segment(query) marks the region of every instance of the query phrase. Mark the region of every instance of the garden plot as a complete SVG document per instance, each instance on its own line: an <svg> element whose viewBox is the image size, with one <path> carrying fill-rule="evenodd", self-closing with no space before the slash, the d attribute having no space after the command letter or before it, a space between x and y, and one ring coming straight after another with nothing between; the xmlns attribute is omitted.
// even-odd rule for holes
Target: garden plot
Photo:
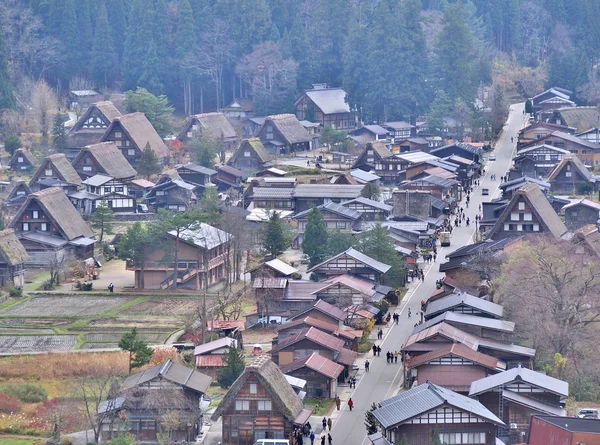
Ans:
<svg viewBox="0 0 600 445"><path fill-rule="evenodd" d="M161 316L186 316L194 313L202 303L202 298L153 298L146 301L126 309L121 315L134 315L138 314L142 315ZM207 298L207 306L210 306L212 298Z"/></svg>
<svg viewBox="0 0 600 445"><path fill-rule="evenodd" d="M83 345L82 349L86 350L101 349L109 349L118 348L118 343L87 343Z"/></svg>
<svg viewBox="0 0 600 445"><path fill-rule="evenodd" d="M41 335L46 334L52 335L54 333L53 329L45 328L35 329L37 328L15 327L4 327L0 326L0 334L4 335L5 334L13 335L24 334L37 334Z"/></svg>
<svg viewBox="0 0 600 445"><path fill-rule="evenodd" d="M121 339L125 332L114 332L110 333L106 332L100 333L89 333L85 335L86 342L114 343L114 344L118 343ZM168 337L169 333L157 333L139 332L138 330L138 337L144 341L150 343L163 343L166 338Z"/></svg>
<svg viewBox="0 0 600 445"><path fill-rule="evenodd" d="M66 297L36 297L19 304L0 313L3 316L31 316L62 317L77 317L98 315L114 309L130 300L128 298L92 297Z"/></svg>
<svg viewBox="0 0 600 445"><path fill-rule="evenodd" d="M0 338L0 353L38 352L59 351L67 351L73 349L77 343L77 335L63 335L41 336L32 335L24 336L2 335Z"/></svg>
<svg viewBox="0 0 600 445"><path fill-rule="evenodd" d="M96 329L120 329L118 328L129 330L134 327L141 329L167 329L184 327L182 326L186 323L181 318L169 317L146 317L139 315L141 316L131 316L127 318L104 318L92 320L88 325Z"/></svg>

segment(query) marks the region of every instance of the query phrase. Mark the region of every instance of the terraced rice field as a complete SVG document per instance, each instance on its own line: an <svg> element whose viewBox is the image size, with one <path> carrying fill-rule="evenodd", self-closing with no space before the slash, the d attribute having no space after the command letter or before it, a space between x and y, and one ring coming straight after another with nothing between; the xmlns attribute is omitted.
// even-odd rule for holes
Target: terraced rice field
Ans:
<svg viewBox="0 0 600 445"><path fill-rule="evenodd" d="M51 351L67 351L73 349L77 343L77 335L25 335L21 336L11 335L0 335L0 353L38 352Z"/></svg>
<svg viewBox="0 0 600 445"><path fill-rule="evenodd" d="M57 317L81 317L97 315L112 310L129 301L129 298L114 297L77 297L65 296L63 297L36 297L25 301L4 311L0 312L0 316L23 316L28 317L32 316Z"/></svg>

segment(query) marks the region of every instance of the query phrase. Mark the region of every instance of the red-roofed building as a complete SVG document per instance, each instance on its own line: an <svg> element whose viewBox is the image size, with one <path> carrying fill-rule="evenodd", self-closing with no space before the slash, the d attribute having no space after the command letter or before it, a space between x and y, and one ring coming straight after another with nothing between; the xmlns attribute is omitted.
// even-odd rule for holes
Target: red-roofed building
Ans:
<svg viewBox="0 0 600 445"><path fill-rule="evenodd" d="M336 396L338 378L344 375L344 367L341 365L317 353L313 353L300 359L279 367L284 374L303 379L307 381L306 392L308 398L332 398Z"/></svg>

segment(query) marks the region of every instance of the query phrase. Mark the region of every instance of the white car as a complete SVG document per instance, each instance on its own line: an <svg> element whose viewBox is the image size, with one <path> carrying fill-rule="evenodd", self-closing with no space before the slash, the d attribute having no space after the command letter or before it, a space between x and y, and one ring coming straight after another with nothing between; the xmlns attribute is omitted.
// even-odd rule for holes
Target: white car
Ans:
<svg viewBox="0 0 600 445"><path fill-rule="evenodd" d="M496 156L493 154L492 153L489 157L489 161L494 161L496 160Z"/></svg>

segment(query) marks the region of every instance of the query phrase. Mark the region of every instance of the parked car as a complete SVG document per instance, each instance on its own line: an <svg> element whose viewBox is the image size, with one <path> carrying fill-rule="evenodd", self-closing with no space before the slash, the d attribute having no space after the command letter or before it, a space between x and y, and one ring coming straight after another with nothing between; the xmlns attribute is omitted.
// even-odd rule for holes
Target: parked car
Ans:
<svg viewBox="0 0 600 445"><path fill-rule="evenodd" d="M482 188L482 195L486 196L489 195L489 189L487 188Z"/></svg>
<svg viewBox="0 0 600 445"><path fill-rule="evenodd" d="M581 418L598 419L598 409L594 408L580 408L577 414L577 417Z"/></svg>
<svg viewBox="0 0 600 445"><path fill-rule="evenodd" d="M145 204L137 204L136 209L138 214L139 213L149 213L149 210L147 205Z"/></svg>
<svg viewBox="0 0 600 445"><path fill-rule="evenodd" d="M489 161L494 161L496 160L496 156L493 154L492 153L489 157Z"/></svg>

